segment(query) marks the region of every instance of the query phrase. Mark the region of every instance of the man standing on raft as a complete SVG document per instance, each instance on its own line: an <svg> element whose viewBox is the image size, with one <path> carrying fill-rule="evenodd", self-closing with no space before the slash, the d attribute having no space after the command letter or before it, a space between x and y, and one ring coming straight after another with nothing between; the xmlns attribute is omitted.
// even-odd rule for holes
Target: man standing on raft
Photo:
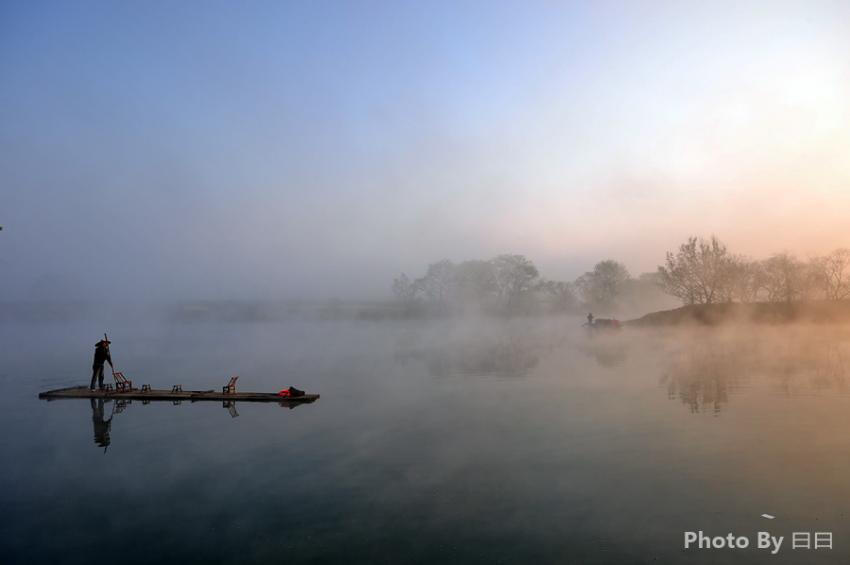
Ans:
<svg viewBox="0 0 850 565"><path fill-rule="evenodd" d="M110 340L104 338L95 345L95 350L93 364L93 372L90 386L90 390L95 390L95 382L97 379L99 390L104 388L103 379L104 381L104 362L108 362L114 370L109 349Z"/></svg>

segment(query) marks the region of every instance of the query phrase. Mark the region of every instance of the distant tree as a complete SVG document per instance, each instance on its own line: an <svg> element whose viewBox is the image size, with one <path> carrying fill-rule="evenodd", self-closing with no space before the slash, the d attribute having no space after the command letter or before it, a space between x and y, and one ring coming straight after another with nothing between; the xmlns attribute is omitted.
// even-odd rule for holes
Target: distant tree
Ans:
<svg viewBox="0 0 850 565"><path fill-rule="evenodd" d="M714 235L707 241L701 238L690 237L687 242L681 245L677 253L667 252L665 266L659 266L658 271L662 289L666 292L681 299L686 304L709 304L730 300L729 288L733 270L733 260L726 247Z"/></svg>
<svg viewBox="0 0 850 565"><path fill-rule="evenodd" d="M427 269L425 275L416 281L416 286L421 289L427 298L432 302L443 305L449 300L455 285L455 265L449 260L446 259L430 264Z"/></svg>
<svg viewBox="0 0 850 565"><path fill-rule="evenodd" d="M843 248L835 250L827 256L815 259L813 262L813 267L817 273L818 280L821 284L827 299L832 300L842 300L850 297L850 250Z"/></svg>
<svg viewBox="0 0 850 565"><path fill-rule="evenodd" d="M764 260L762 264L765 278L765 288L768 302L790 302L804 298L807 290L807 275L805 265L792 255L785 253L781 253Z"/></svg>
<svg viewBox="0 0 850 565"><path fill-rule="evenodd" d="M579 308L578 300L576 296L575 285L569 282L563 281L541 280L538 286L539 290L551 297L552 303L552 309L557 312L576 312Z"/></svg>
<svg viewBox="0 0 850 565"><path fill-rule="evenodd" d="M766 275L762 263L750 260L743 257L733 257L730 264L730 275L728 288L726 290L729 300L737 300L743 303L749 303L756 302L762 294L765 288L766 282Z"/></svg>
<svg viewBox="0 0 850 565"><path fill-rule="evenodd" d="M404 272L399 277L394 279L392 286L393 293L399 302L409 305L415 303L419 290L418 286L412 281L408 277Z"/></svg>
<svg viewBox="0 0 850 565"><path fill-rule="evenodd" d="M815 257L810 259L802 264L802 283L800 295L800 300L810 300L827 298L828 286L827 279L827 275L821 264L822 257Z"/></svg>
<svg viewBox="0 0 850 565"><path fill-rule="evenodd" d="M491 260L494 268L496 286L499 295L504 301L509 310L516 302L519 297L532 290L539 275L538 271L534 264L523 255L502 254Z"/></svg>
<svg viewBox="0 0 850 565"><path fill-rule="evenodd" d="M488 297L495 295L498 290L495 266L492 261L468 260L457 265L455 269L455 283L459 297L463 301L472 301L480 303L486 301Z"/></svg>
<svg viewBox="0 0 850 565"><path fill-rule="evenodd" d="M575 285L584 301L589 305L596 307L612 308L625 287L624 286L631 277L625 266L615 260L605 260L596 264L593 271L587 272L576 280Z"/></svg>

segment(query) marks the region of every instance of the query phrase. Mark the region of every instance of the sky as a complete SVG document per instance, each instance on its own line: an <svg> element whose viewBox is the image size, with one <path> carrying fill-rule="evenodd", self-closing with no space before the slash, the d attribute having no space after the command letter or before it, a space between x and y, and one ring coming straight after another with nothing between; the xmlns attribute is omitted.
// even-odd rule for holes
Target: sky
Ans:
<svg viewBox="0 0 850 565"><path fill-rule="evenodd" d="M402 271L417 277L429 262L490 257L500 253L525 253L547 278L571 280L606 257L621 261L635 274L652 270L689 235L718 235L735 252L759 258L784 250L805 257L850 245L850 2L321 2L4 2L0 11L0 300L308 299L389 297L391 280Z"/></svg>

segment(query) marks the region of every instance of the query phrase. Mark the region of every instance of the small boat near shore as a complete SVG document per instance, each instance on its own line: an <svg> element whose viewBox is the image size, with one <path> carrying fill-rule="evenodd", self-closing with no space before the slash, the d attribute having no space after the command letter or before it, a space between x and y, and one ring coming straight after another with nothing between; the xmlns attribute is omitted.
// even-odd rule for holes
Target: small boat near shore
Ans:
<svg viewBox="0 0 850 565"><path fill-rule="evenodd" d="M622 329L622 323L616 319L610 319L598 318L590 322L582 324L583 327L590 331L618 331Z"/></svg>

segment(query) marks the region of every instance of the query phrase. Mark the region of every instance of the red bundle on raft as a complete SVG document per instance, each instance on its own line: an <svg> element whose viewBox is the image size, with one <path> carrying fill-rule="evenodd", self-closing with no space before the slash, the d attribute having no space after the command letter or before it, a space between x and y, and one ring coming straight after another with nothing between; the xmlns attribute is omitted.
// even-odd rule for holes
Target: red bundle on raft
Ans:
<svg viewBox="0 0 850 565"><path fill-rule="evenodd" d="M290 386L289 388L281 390L277 395L285 398L292 397L297 397L304 396L305 392L294 387Z"/></svg>

